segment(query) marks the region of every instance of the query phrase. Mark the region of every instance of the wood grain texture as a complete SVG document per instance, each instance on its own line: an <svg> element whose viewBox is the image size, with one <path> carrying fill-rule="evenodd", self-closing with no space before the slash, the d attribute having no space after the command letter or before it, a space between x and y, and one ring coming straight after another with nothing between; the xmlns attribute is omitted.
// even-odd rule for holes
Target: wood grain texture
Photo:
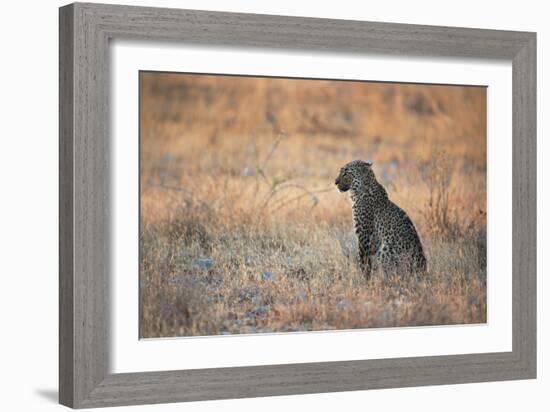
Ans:
<svg viewBox="0 0 550 412"><path fill-rule="evenodd" d="M59 20L59 63L60 67L59 80L59 131L60 135L59 150L59 313L59 399L62 404L73 404L73 393L74 371L73 363L74 355L73 347L74 331L73 281L74 277L73 254L73 235L74 231L73 220L73 120L74 105L73 94L73 54L74 20L71 15L72 6L60 11Z"/></svg>
<svg viewBox="0 0 550 412"><path fill-rule="evenodd" d="M105 378L108 365L107 358L107 326L106 305L108 301L107 268L109 263L108 244L108 156L107 121L108 101L107 38L96 31L96 23L86 17L86 9L76 4L60 9L61 35L62 48L68 49L62 54L61 69L61 132L60 139L62 150L60 158L63 172L61 178L67 187L60 191L62 198L61 203L67 202L71 210L64 210L60 218L61 231L60 270L62 299L60 309L62 320L60 327L61 376L67 375L72 382L63 382L65 387L60 388L60 399L62 403L75 406L80 405ZM69 239L65 235L65 231L70 231ZM66 40L64 34L71 35Z"/></svg>
<svg viewBox="0 0 550 412"><path fill-rule="evenodd" d="M532 36L524 45L513 60L513 200L513 351L519 355L522 366L528 369L532 375L536 376L536 182L536 37Z"/></svg>
<svg viewBox="0 0 550 412"><path fill-rule="evenodd" d="M536 36L532 33L275 16L75 3L60 9L60 372L60 402L73 408L281 395L395 387L534 378L536 373ZM235 46L356 53L401 54L440 57L505 59L513 64L513 332L513 351L501 353L281 365L124 374L109 374L108 316L109 292L109 125L109 39L135 39Z"/></svg>

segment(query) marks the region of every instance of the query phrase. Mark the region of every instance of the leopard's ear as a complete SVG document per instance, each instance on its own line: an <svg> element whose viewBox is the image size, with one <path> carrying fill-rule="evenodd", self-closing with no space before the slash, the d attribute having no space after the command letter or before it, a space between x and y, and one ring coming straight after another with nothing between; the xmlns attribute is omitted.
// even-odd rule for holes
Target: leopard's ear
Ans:
<svg viewBox="0 0 550 412"><path fill-rule="evenodd" d="M372 166L373 165L373 161L372 160L368 160L365 162L368 166Z"/></svg>

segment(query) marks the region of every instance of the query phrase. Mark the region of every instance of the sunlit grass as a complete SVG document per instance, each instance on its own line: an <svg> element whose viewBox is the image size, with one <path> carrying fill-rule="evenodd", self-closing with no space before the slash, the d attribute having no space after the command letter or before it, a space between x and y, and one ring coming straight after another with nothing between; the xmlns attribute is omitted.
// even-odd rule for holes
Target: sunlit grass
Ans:
<svg viewBox="0 0 550 412"><path fill-rule="evenodd" d="M486 322L486 265L485 90L476 88L291 81L276 79L252 79L142 74L141 129L140 337L176 336L475 323ZM378 273L367 283L356 265L356 242L351 223L349 195L336 192L333 181L342 165L354 158L374 159L374 170L390 197L412 217L426 249L429 273L420 279L404 275L390 280Z"/></svg>

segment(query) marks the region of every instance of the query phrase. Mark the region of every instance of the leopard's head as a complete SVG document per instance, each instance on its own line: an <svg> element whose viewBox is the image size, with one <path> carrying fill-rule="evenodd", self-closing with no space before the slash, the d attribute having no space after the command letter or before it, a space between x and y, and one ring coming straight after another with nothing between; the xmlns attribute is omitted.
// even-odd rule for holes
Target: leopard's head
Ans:
<svg viewBox="0 0 550 412"><path fill-rule="evenodd" d="M372 161L354 160L342 167L338 176L335 181L336 186L341 192L345 192L349 190L357 190L359 189L372 179L374 179L374 174L372 170Z"/></svg>

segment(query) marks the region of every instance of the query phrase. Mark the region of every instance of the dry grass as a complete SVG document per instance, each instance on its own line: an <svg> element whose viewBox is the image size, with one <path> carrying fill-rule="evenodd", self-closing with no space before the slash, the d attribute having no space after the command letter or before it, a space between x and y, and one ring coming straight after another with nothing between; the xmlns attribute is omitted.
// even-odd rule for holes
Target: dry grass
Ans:
<svg viewBox="0 0 550 412"><path fill-rule="evenodd" d="M141 136L140 337L176 336L475 323L486 322L486 180L485 89L477 88L158 74L141 74ZM349 197L336 191L333 183L340 167L354 158L374 159L374 171L388 190L390 198L406 210L416 224L428 255L429 273L426 277L385 279L381 274L366 282L358 271Z"/></svg>

